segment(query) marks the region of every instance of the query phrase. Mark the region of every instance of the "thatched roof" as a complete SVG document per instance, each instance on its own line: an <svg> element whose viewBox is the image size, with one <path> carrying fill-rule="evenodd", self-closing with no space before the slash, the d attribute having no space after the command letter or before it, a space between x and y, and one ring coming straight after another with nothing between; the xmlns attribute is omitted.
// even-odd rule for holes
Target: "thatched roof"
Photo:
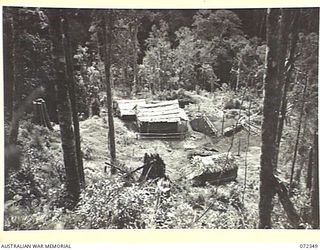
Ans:
<svg viewBox="0 0 320 250"><path fill-rule="evenodd" d="M145 104L138 104L136 108L136 114L138 123L139 122L178 122L183 120L187 121L189 119L188 118L184 110L179 107L179 105L178 100L173 100L171 101L161 101Z"/></svg>

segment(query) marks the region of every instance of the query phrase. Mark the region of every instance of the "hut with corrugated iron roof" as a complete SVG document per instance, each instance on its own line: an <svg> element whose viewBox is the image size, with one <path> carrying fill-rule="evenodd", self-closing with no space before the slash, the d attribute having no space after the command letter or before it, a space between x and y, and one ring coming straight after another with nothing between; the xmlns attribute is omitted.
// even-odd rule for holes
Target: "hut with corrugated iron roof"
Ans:
<svg viewBox="0 0 320 250"><path fill-rule="evenodd" d="M135 109L136 111L136 119L138 127L140 137L157 138L184 138L185 134L187 130L187 125L188 117L184 110L181 108L179 106L178 100L174 100L170 101L154 101L151 103L142 104L138 104Z"/></svg>

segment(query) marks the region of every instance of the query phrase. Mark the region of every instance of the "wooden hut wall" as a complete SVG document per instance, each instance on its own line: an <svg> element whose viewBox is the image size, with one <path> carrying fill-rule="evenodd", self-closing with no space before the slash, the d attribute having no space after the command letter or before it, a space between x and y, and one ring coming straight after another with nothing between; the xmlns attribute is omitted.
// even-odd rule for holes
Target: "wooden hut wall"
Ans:
<svg viewBox="0 0 320 250"><path fill-rule="evenodd" d="M146 122L141 122L139 125L139 132L142 133L177 133L178 131L178 123L176 122L150 122L152 123Z"/></svg>

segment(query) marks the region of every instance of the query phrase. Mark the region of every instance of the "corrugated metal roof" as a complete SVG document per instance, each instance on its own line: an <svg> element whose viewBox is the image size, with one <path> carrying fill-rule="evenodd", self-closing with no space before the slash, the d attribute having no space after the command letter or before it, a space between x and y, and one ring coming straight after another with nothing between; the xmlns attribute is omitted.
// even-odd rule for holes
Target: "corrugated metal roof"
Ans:
<svg viewBox="0 0 320 250"><path fill-rule="evenodd" d="M178 122L182 120L188 120L188 118L184 110L179 107L179 105L178 100L174 100L172 101L161 101L152 103L144 104L138 104L136 108L136 112L137 120L140 122Z"/></svg>
<svg viewBox="0 0 320 250"><path fill-rule="evenodd" d="M132 116L136 115L135 110L134 108L139 104L144 104L146 103L145 99L131 99L129 100L118 100L114 101L117 103L117 108L120 117L125 116Z"/></svg>

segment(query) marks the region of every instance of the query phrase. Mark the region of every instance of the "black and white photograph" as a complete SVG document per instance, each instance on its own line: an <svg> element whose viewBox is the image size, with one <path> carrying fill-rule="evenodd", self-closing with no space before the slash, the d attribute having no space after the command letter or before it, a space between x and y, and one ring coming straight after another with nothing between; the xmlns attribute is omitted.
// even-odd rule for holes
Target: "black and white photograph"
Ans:
<svg viewBox="0 0 320 250"><path fill-rule="evenodd" d="M3 93L4 141L3 227L3 231L42 230L136 229L299 229L308 230L319 229L318 109L319 29L319 7L206 9L63 8L2 6Z"/></svg>

